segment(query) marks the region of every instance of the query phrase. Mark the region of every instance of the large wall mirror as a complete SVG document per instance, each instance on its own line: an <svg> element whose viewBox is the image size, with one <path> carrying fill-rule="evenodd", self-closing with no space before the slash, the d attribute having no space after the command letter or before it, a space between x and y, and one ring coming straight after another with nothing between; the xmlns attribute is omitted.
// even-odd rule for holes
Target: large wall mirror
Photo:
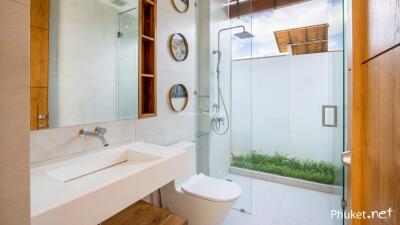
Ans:
<svg viewBox="0 0 400 225"><path fill-rule="evenodd" d="M31 130L61 127L83 124L137 118L138 112L138 0L86 0L82 1L60 0L47 0L49 12L47 17L48 25L47 29L48 35L45 34L41 36L41 32L46 31L46 24L36 32L35 22L46 18L45 13L31 13L32 22L31 31ZM42 60L46 54L41 47L34 47L39 45L46 46L46 40L48 48L48 60ZM48 73L43 69L47 67ZM42 85L34 85L38 82Z"/></svg>

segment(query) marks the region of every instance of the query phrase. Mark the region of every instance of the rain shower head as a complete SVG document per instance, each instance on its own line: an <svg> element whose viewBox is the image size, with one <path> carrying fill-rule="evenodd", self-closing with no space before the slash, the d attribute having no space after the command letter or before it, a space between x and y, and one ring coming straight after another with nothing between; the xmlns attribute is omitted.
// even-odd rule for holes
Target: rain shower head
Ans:
<svg viewBox="0 0 400 225"><path fill-rule="evenodd" d="M245 31L242 32L233 34L235 35L235 36L241 39L245 39L254 37L254 35L249 32Z"/></svg>

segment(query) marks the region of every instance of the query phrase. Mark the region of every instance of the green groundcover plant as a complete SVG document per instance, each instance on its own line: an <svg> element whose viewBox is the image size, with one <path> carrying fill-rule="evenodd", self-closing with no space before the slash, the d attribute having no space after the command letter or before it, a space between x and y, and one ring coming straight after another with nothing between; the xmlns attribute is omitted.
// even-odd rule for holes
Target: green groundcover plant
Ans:
<svg viewBox="0 0 400 225"><path fill-rule="evenodd" d="M322 161L318 162L310 160L304 160L293 157L289 157L287 154L277 153L270 155L256 152L255 150L250 153L245 155L233 156L231 166L262 172L270 173L290 177L326 184L335 185L341 185L343 181L342 172L342 168L334 165L334 164Z"/></svg>

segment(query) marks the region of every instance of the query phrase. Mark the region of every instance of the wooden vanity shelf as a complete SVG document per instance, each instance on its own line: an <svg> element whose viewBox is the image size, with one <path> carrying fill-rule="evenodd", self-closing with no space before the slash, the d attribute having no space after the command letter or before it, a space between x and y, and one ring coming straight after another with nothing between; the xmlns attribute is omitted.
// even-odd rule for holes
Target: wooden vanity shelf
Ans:
<svg viewBox="0 0 400 225"><path fill-rule="evenodd" d="M159 208L144 201L139 201L113 216L100 224L103 225L187 225L188 223L186 219L181 218L165 209Z"/></svg>
<svg viewBox="0 0 400 225"><path fill-rule="evenodd" d="M140 57L139 62L139 118L155 117L157 114L157 91L156 58L156 26L157 4L156 0L139 0L139 13L140 17L139 34L140 37L139 46Z"/></svg>

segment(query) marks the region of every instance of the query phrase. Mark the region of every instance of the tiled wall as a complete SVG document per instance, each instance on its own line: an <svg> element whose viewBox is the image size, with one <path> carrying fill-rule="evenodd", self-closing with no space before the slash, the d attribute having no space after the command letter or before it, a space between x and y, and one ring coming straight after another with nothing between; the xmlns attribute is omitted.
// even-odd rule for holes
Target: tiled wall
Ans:
<svg viewBox="0 0 400 225"><path fill-rule="evenodd" d="M0 110L0 141L1 145L0 150L0 224L9 225L26 225L30 224L29 175L29 69L29 34L30 26L29 22L30 0L1 0L0 3Z"/></svg>
<svg viewBox="0 0 400 225"><path fill-rule="evenodd" d="M196 37L195 14L195 2L190 0L190 7L188 12L181 14L175 11L171 1L163 0L158 0L158 13L157 36L158 34L157 57L158 89L158 116L154 118L135 120L129 120L103 123L99 123L108 129L106 136L107 140L111 145L136 140L165 145L181 141L194 141L195 137L195 128L194 109L196 100L194 96L196 76ZM101 147L101 143L95 139L80 139L77 132L85 125L71 127L46 130L31 132L31 141L30 145L31 159L32 163L94 149ZM168 104L168 96L169 90L175 83L180 83L185 85L189 92L189 102L187 108L182 113L176 113L171 110ZM168 50L168 44L169 36L177 32L182 33L188 41L190 50L188 58L182 62L178 62L174 61ZM95 124L88 127L96 126Z"/></svg>

